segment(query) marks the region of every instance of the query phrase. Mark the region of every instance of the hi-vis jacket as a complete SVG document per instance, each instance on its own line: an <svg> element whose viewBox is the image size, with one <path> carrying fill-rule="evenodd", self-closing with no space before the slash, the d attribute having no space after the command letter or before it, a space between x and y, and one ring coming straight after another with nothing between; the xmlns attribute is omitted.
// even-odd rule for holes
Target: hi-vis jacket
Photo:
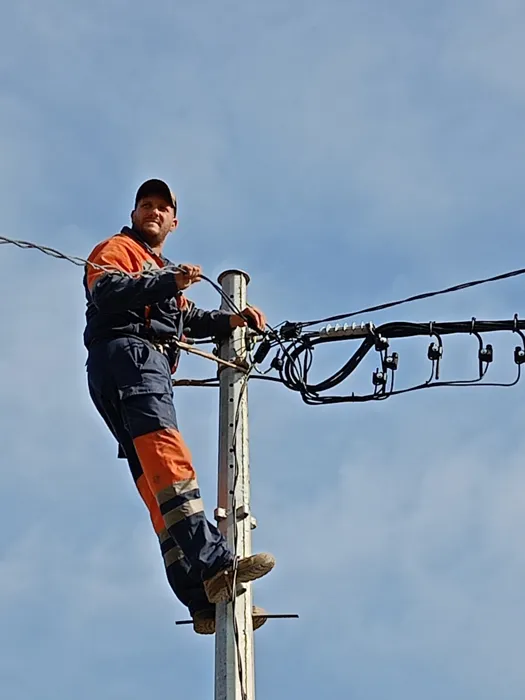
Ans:
<svg viewBox="0 0 525 700"><path fill-rule="evenodd" d="M230 311L205 311L197 308L178 289L173 269L161 270L170 263L165 257L155 253L136 230L124 227L121 232L98 244L87 258L89 262L114 269L114 273L87 266L84 281L87 303L84 342L88 349L93 342L127 336L137 336L153 342L160 342L183 335L194 338L214 337L223 338L230 334ZM155 274L131 277L120 273L138 273L157 269Z"/></svg>

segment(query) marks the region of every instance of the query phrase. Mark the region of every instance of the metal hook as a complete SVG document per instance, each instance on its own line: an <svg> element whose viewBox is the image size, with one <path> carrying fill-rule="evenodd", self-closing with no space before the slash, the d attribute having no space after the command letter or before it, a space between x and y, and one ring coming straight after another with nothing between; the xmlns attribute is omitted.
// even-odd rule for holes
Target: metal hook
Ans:
<svg viewBox="0 0 525 700"><path fill-rule="evenodd" d="M487 346L487 350L485 350L483 340L481 334L475 330L476 318L472 316L471 323L471 328L469 334L475 336L478 340L479 345L478 354L478 360L479 362L478 367L479 375L479 379L482 379L483 375L483 362L490 362L492 355L492 346ZM484 361L484 357L489 358Z"/></svg>
<svg viewBox="0 0 525 700"><path fill-rule="evenodd" d="M523 333L519 327L518 322L518 316L517 312L514 316L514 324L513 333L517 333L521 338L524 346L524 351L525 349L525 334Z"/></svg>
<svg viewBox="0 0 525 700"><path fill-rule="evenodd" d="M431 321L429 324L429 335L435 337L438 342L436 347L436 343L431 343L428 349L427 357L432 361L434 367L435 362L435 376L436 380L439 380L439 366L440 360L443 354L443 343L440 335L435 332L433 328L435 323Z"/></svg>
<svg viewBox="0 0 525 700"><path fill-rule="evenodd" d="M515 362L519 365L525 363L525 336L519 327L518 322L518 316L517 312L514 316L514 324L513 333L517 333L521 337L522 341L523 349L516 345L514 353L514 358Z"/></svg>

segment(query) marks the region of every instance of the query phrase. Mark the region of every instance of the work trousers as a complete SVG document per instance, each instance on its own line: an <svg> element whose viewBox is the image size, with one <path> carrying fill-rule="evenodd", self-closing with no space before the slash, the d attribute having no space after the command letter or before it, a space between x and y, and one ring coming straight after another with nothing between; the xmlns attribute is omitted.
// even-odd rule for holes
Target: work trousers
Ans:
<svg viewBox="0 0 525 700"><path fill-rule="evenodd" d="M89 348L87 364L88 384L90 395L98 411L119 443L121 456L125 456L138 491L149 511L153 527L158 537L169 583L176 596L192 613L215 607L208 602L202 582L232 563L233 557L223 536L213 524L207 521L190 452L178 430L174 405L170 366L165 355L148 342L138 338L124 337L94 342Z"/></svg>

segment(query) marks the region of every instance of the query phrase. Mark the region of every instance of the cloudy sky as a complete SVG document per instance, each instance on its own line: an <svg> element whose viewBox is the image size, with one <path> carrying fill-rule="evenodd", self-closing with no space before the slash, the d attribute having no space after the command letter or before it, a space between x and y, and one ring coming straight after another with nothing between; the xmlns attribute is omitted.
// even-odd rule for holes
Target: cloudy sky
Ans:
<svg viewBox="0 0 525 700"><path fill-rule="evenodd" d="M181 226L165 252L175 260L201 263L211 278L233 265L251 273L250 300L265 309L272 324L338 313L524 266L525 98L525 6L517 0L414 1L305 0L156 2L21 0L2 4L0 71L0 235L49 245L80 257L127 222L136 186L149 176L165 177L179 194ZM525 694L525 605L525 488L523 388L433 389L374 404L309 407L277 384L252 383L250 393L253 509L259 523L253 546L276 553L278 567L254 588L256 601L272 612L299 612L300 620L270 622L256 634L258 699L335 697L359 700L522 700ZM3 466L0 472L0 692L8 700L141 700L146 697L213 697L213 642L173 623L185 613L168 589L147 516L114 445L87 398L84 370L82 271L68 263L6 245L1 247L0 416ZM364 321L502 319L523 314L523 280L518 278L360 318ZM176 402L181 428L192 449L210 516L216 503L217 393L203 389L179 389ZM469 337L446 340L444 378L470 378L476 371L476 343ZM398 341L400 385L427 379L426 339ZM514 337L485 338L495 346L494 379L512 381ZM341 364L353 346L318 351L314 371L321 377ZM180 376L209 376L204 360L184 360ZM201 306L215 307L218 295L202 283L192 296ZM371 364L352 378L353 386L369 389Z"/></svg>

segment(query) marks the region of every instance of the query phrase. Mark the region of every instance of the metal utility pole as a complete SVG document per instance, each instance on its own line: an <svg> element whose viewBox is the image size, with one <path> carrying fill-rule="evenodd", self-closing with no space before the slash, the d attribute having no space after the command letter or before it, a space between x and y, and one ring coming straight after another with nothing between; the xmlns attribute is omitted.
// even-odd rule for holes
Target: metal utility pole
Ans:
<svg viewBox="0 0 525 700"><path fill-rule="evenodd" d="M220 371L219 438L218 507L216 513L219 527L238 558L251 555L251 530L255 523L250 512L250 495L248 431L247 377L242 371L223 366ZM215 700L254 700L255 696L251 584L247 584L245 593L235 598L235 607L230 603L217 604L215 656ZM241 310L246 307L246 289L250 277L240 270L229 270L222 273L218 280L229 299ZM231 337L221 345L221 358L231 361L244 359L246 355L245 335L246 329L236 329ZM223 299L221 308L231 310Z"/></svg>

